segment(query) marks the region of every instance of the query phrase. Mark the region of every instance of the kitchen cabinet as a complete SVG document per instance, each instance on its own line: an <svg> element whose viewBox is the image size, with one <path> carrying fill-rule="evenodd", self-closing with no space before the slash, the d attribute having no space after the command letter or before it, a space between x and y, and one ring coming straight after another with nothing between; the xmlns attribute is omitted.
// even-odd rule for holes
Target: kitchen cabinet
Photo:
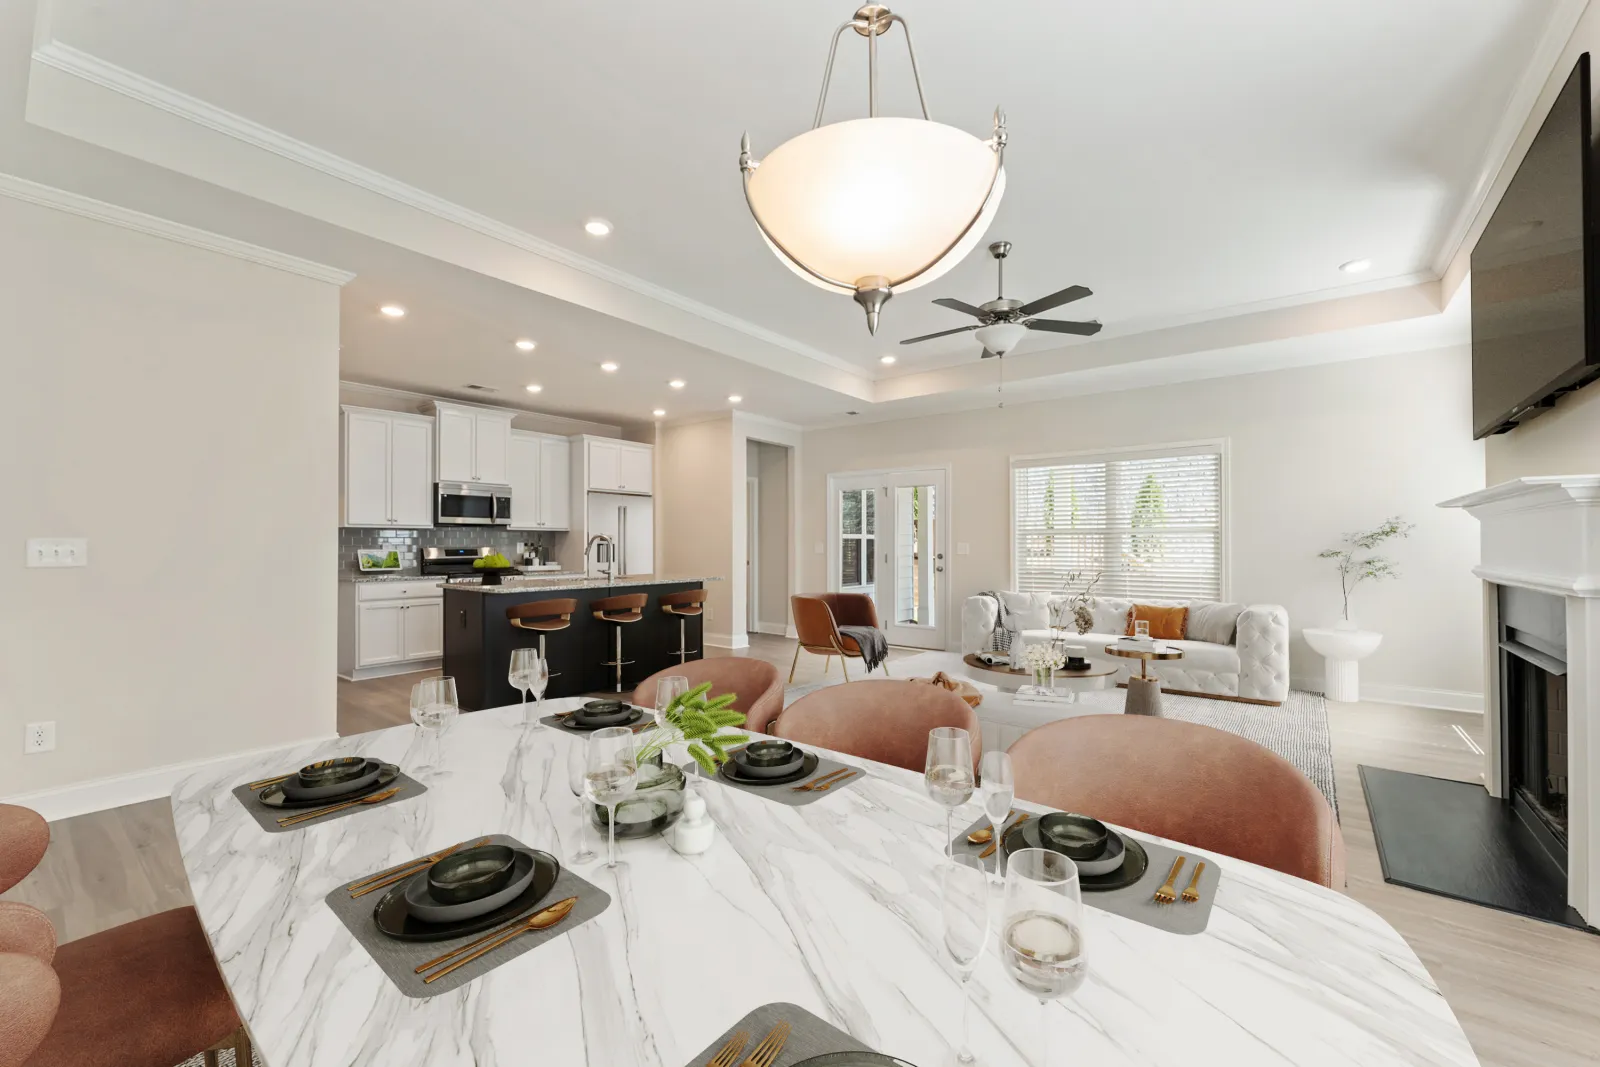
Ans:
<svg viewBox="0 0 1600 1067"><path fill-rule="evenodd" d="M403 655L406 660L433 659L441 657L443 650L443 597L433 600L404 604L402 623L402 641Z"/></svg>
<svg viewBox="0 0 1600 1067"><path fill-rule="evenodd" d="M587 443L588 455L588 489L599 491L617 491L620 473L620 445L613 441L592 440Z"/></svg>
<svg viewBox="0 0 1600 1067"><path fill-rule="evenodd" d="M535 530L567 530L570 526L570 443L562 437L512 430L509 442L509 483L512 488L512 529Z"/></svg>
<svg viewBox="0 0 1600 1067"><path fill-rule="evenodd" d="M590 439L586 442L588 453L588 489L595 491L648 494L652 493L653 471L653 449L648 445L604 439Z"/></svg>
<svg viewBox="0 0 1600 1067"><path fill-rule="evenodd" d="M342 465L343 525L349 527L378 526L432 527L432 470L433 420L419 416L346 406L343 410Z"/></svg>
<svg viewBox="0 0 1600 1067"><path fill-rule="evenodd" d="M438 480L446 482L480 482L494 484L509 484L509 448L512 414L435 402Z"/></svg>
<svg viewBox="0 0 1600 1067"><path fill-rule="evenodd" d="M368 667L397 662L404 658L403 616L408 605L398 602L363 603L359 609L357 666Z"/></svg>
<svg viewBox="0 0 1600 1067"><path fill-rule="evenodd" d="M429 669L440 664L443 653L443 592L439 580L419 579L414 581L342 582L338 658L339 675L353 680Z"/></svg>

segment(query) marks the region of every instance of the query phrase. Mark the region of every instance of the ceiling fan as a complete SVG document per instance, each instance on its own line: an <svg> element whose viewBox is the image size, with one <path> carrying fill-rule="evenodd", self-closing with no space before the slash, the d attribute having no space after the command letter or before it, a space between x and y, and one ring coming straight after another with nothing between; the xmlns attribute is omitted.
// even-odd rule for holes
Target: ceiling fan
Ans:
<svg viewBox="0 0 1600 1067"><path fill-rule="evenodd" d="M995 299L976 307L954 298L937 298L933 303L965 313L980 320L978 324L927 334L899 342L906 345L973 330L984 347L982 358L1003 357L1016 347L1030 330L1092 337L1103 328L1099 321L1074 321L1032 318L1032 316L1092 295L1092 290L1079 284L1027 303L1003 297L1003 264L1012 247L1010 242L998 241L987 246L991 256L996 260L999 273L998 293Z"/></svg>

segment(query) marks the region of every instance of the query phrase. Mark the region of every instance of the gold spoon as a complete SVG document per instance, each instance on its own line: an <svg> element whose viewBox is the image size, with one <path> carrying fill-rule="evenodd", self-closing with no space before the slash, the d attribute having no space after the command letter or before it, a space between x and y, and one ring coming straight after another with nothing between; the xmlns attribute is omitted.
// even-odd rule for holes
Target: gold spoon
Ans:
<svg viewBox="0 0 1600 1067"><path fill-rule="evenodd" d="M992 839L994 830L992 825L978 829L967 835L967 841L974 845L987 843ZM1013 808L1004 819L1009 819L1016 814Z"/></svg>

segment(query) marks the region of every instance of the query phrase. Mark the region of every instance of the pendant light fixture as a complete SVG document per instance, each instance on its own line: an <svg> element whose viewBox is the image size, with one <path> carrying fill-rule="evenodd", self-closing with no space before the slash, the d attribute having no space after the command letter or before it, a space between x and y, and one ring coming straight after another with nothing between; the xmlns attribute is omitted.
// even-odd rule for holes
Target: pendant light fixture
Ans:
<svg viewBox="0 0 1600 1067"><path fill-rule="evenodd" d="M765 240L781 261L798 275L821 288L853 296L867 314L869 333L875 333L881 308L892 295L933 281L959 262L980 242L1005 191L1004 153L1007 137L1003 112L995 110L994 134L988 141L930 119L907 23L881 4L868 4L838 28L832 40L812 129L780 145L761 160L752 158L748 133L741 143L740 164L747 204ZM821 125L838 42L847 29L867 39L870 117ZM879 117L877 102L877 40L897 23L904 31L922 118Z"/></svg>

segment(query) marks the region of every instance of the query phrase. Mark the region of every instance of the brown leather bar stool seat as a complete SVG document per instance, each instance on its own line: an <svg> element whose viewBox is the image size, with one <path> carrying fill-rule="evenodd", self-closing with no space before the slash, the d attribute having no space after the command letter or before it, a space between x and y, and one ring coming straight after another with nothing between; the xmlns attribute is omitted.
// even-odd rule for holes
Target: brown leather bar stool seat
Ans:
<svg viewBox="0 0 1600 1067"><path fill-rule="evenodd" d="M669 653L678 656L681 665L691 655L699 655L699 650L688 650L686 638L686 623L687 617L702 615L706 592L703 588L662 594L658 599L663 613L677 618L679 623L680 648Z"/></svg>
<svg viewBox="0 0 1600 1067"><path fill-rule="evenodd" d="M640 622L643 618L642 611L647 602L647 594L639 593L614 596L591 601L590 606L594 618L603 622L615 624L614 635L614 660L602 661L601 665L613 667L615 672L615 692L623 693L623 667L634 663L623 659L622 630L624 625Z"/></svg>
<svg viewBox="0 0 1600 1067"><path fill-rule="evenodd" d="M540 659L548 662L546 651L546 634L570 628L571 616L577 607L577 600L572 598L559 598L516 605L506 608L507 619L513 628L538 632L538 647ZM554 678L560 674L552 669L547 677Z"/></svg>

